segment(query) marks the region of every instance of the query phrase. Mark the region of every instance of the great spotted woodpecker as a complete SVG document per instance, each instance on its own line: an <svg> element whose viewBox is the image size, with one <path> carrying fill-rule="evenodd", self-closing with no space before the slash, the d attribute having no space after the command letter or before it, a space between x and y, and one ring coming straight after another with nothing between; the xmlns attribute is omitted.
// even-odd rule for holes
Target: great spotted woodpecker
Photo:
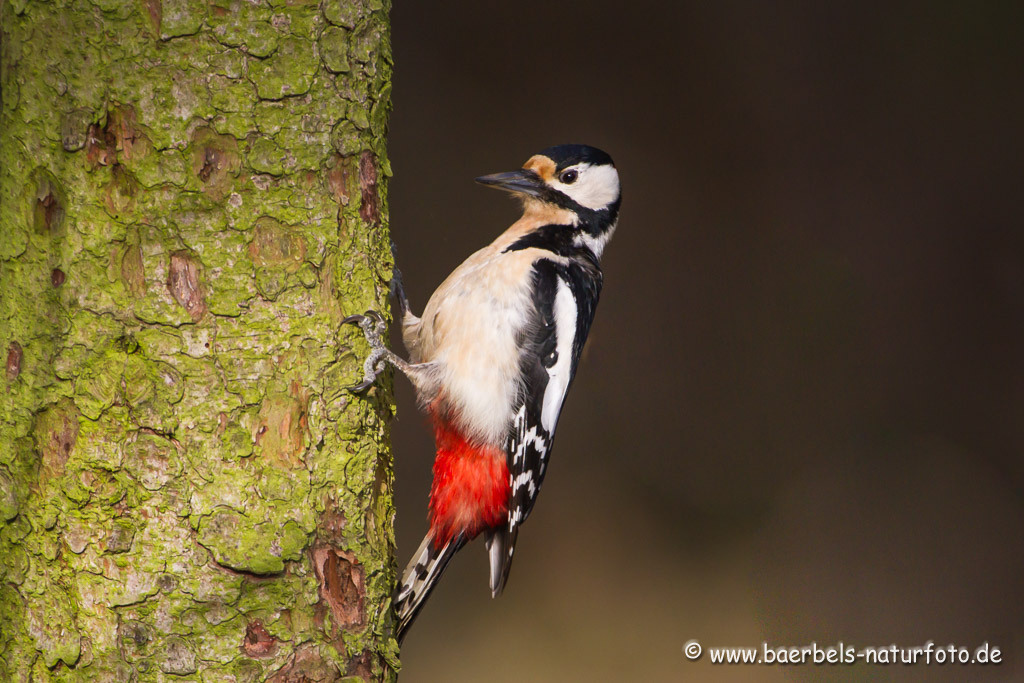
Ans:
<svg viewBox="0 0 1024 683"><path fill-rule="evenodd" d="M397 288L404 342L410 357L408 363L384 347L385 325L379 315L351 316L345 322L359 322L372 349L363 382L352 389L361 391L373 383L388 361L410 378L422 408L431 416L437 448L429 506L430 529L405 571L392 599L397 618L397 635L400 641L455 552L483 532L490 560L490 590L495 598L507 582L519 527L530 514L546 472L557 421L593 319L603 281L599 259L616 226L620 202L619 178L610 156L598 149L582 145L559 145L531 157L520 170L476 178L479 183L513 193L523 200L524 215L488 246L470 256L435 290L420 318L411 313L400 284Z"/></svg>

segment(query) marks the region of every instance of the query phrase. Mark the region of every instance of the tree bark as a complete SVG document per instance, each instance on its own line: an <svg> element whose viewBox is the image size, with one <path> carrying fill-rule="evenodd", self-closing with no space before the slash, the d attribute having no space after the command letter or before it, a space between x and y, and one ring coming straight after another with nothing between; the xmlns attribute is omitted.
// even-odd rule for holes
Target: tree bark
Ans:
<svg viewBox="0 0 1024 683"><path fill-rule="evenodd" d="M346 677L391 681L397 664L389 597L395 574L388 421L394 408L388 389L353 398L343 388L358 381L366 346L357 327L340 325L344 315L386 306L391 270L384 180L390 172L384 146L391 73L387 0L70 0L54 2L0 0L0 355L6 362L0 395L0 681L84 680L329 681Z"/></svg>

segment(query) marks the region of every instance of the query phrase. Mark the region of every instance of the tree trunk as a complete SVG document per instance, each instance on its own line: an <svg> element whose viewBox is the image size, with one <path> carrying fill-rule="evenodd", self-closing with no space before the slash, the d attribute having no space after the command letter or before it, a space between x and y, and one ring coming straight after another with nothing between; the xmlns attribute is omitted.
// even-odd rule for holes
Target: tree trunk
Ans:
<svg viewBox="0 0 1024 683"><path fill-rule="evenodd" d="M0 357L6 360L0 395L0 681L84 680L327 681L349 676L370 680L392 679L397 666L389 596L395 578L388 423L394 405L388 391L353 398L343 388L358 381L366 348L358 328L339 324L344 315L386 305L391 266L383 179L389 172L384 145L391 72L387 0L72 0L51 2L0 0Z"/></svg>

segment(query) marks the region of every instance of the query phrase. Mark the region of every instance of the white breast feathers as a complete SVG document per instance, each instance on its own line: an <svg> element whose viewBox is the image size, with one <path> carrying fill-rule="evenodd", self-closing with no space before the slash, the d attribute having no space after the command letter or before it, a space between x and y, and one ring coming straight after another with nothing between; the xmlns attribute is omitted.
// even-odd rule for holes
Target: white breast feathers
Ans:
<svg viewBox="0 0 1024 683"><path fill-rule="evenodd" d="M422 316L416 344L420 362L436 362L439 381L439 393L467 435L482 442L497 445L502 443L510 426L511 407L521 388L518 339L529 318L531 274L535 255L531 249L503 253L493 245L474 254L451 274L432 296Z"/></svg>

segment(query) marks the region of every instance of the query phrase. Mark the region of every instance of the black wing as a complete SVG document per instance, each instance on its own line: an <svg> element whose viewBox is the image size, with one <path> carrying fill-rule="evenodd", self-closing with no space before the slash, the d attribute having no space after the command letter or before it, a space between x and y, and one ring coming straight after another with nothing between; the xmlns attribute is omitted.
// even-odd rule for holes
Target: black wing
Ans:
<svg viewBox="0 0 1024 683"><path fill-rule="evenodd" d="M590 258L565 264L547 260L538 261L534 269L533 284L534 319L527 329L521 368L525 386L506 447L507 462L510 475L510 495L507 527L487 536L491 565L491 588L494 595L499 594L507 579L518 529L530 514L545 475L559 413L572 380L596 310L602 282L601 271Z"/></svg>

